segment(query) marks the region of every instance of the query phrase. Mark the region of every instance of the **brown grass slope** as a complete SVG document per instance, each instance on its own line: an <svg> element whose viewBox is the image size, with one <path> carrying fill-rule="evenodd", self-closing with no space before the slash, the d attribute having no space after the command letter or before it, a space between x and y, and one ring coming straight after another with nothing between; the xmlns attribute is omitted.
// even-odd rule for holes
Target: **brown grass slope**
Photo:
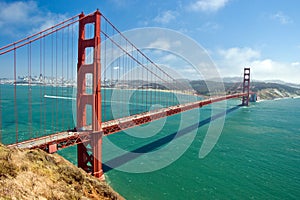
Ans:
<svg viewBox="0 0 300 200"><path fill-rule="evenodd" d="M55 154L47 154L46 152L39 150L30 150L8 149L0 143L0 199L60 199L123 199L123 198L111 189L104 181L100 181L87 174L82 170L73 165L60 156Z"/></svg>

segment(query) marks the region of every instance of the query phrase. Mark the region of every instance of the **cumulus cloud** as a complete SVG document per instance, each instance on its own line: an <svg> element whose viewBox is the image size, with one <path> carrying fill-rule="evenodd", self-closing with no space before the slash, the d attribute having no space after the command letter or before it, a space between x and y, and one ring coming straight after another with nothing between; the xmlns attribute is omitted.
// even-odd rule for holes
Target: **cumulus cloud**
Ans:
<svg viewBox="0 0 300 200"><path fill-rule="evenodd" d="M254 50L250 48L239 48L236 47L232 48L224 50L219 50L219 54L226 60L233 60L236 62L242 62L247 61L261 57L260 56L260 52Z"/></svg>
<svg viewBox="0 0 300 200"><path fill-rule="evenodd" d="M300 66L300 62L294 62L290 64L293 66Z"/></svg>
<svg viewBox="0 0 300 200"><path fill-rule="evenodd" d="M252 78L258 80L281 80L287 82L298 83L299 85L300 81L298 74L300 73L300 65L298 61L289 63L276 61L272 59L268 58L263 58L260 52L251 48L239 48L235 47L233 48L219 50L218 53L220 57L216 62L219 67L220 71L223 76L236 76L238 72L242 72L243 67L251 67L252 73Z"/></svg>
<svg viewBox="0 0 300 200"><path fill-rule="evenodd" d="M225 6L229 1L230 0L196 0L198 1L194 2L188 6L189 9L194 11L207 12L215 12L219 10Z"/></svg>
<svg viewBox="0 0 300 200"><path fill-rule="evenodd" d="M57 14L49 12L43 11L40 9L35 1L15 1L7 3L5 2L0 2L0 26L1 30L0 34L5 35L9 35L24 36L51 26L67 18L65 15Z"/></svg>
<svg viewBox="0 0 300 200"><path fill-rule="evenodd" d="M293 20L288 16L283 13L283 12L280 11L276 13L272 15L271 14L271 19L275 20L284 25L287 24L293 23Z"/></svg>
<svg viewBox="0 0 300 200"><path fill-rule="evenodd" d="M181 42L182 41L177 40L173 40L167 36L165 37L160 37L158 38L154 41L150 43L149 43L148 47L150 48L154 48L155 50L155 48L160 49L169 50L173 48L178 48L182 45Z"/></svg>
<svg viewBox="0 0 300 200"><path fill-rule="evenodd" d="M154 20L155 22L163 24L167 24L168 23L176 18L176 12L174 11L169 10L167 11L166 11L160 14L154 18Z"/></svg>
<svg viewBox="0 0 300 200"><path fill-rule="evenodd" d="M169 41L162 38L158 38L157 40L149 44L149 47L152 48L164 49L169 50L171 46L170 42Z"/></svg>
<svg viewBox="0 0 300 200"><path fill-rule="evenodd" d="M177 61L178 57L172 54L169 54L161 58L162 61L168 63L174 62Z"/></svg>

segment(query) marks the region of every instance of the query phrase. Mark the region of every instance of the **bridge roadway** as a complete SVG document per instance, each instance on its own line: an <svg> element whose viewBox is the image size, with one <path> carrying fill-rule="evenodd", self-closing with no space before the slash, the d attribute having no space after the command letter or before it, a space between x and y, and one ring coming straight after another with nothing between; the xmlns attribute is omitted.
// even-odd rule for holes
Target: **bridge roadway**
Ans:
<svg viewBox="0 0 300 200"><path fill-rule="evenodd" d="M144 124L158 119L180 113L186 111L201 107L206 105L225 100L242 97L248 95L247 93L239 93L235 94L218 97L203 100L184 104L169 107L137 114L130 116L118 119L105 122L102 123L102 132L92 133L91 126L83 128L85 129L79 131L75 129L61 132L49 135L31 139L13 144L8 145L8 147L29 148L29 149L38 148L45 150L51 153L63 148L81 143L86 142L90 140L91 134L103 134L104 136L108 135L130 128Z"/></svg>

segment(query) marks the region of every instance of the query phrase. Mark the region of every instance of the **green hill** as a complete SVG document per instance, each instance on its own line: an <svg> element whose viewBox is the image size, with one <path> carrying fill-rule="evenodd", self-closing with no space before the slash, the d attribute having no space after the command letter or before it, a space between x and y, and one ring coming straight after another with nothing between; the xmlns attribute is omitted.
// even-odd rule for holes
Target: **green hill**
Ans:
<svg viewBox="0 0 300 200"><path fill-rule="evenodd" d="M255 82L251 82L251 91L255 92L258 96L260 99L264 99L269 100L277 98L291 97L300 96L300 89L282 84L276 83ZM221 83L210 81L199 80L195 81L190 81L190 83L193 88L197 93L199 95L207 96L208 95L212 92L216 91L216 93L223 87ZM232 93L241 92L242 90L241 84L236 83L232 82L224 82L224 87L227 94ZM214 87L210 87L211 91L208 90L207 84Z"/></svg>
<svg viewBox="0 0 300 200"><path fill-rule="evenodd" d="M281 84L275 83L255 82L253 82L252 85L251 89L252 91L257 93L259 98L261 99L272 100L270 99L280 98L293 97L300 96L300 89Z"/></svg>

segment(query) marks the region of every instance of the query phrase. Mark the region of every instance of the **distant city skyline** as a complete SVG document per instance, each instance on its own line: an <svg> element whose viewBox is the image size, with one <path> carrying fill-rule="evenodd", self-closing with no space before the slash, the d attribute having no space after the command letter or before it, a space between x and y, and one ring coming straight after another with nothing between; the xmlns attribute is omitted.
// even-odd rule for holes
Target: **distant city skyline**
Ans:
<svg viewBox="0 0 300 200"><path fill-rule="evenodd" d="M192 38L206 49L223 77L232 77L239 76L243 67L251 67L253 80L279 80L300 84L300 36L300 15L299 11L300 2L296 0L278 1L267 1L255 0L251 1L237 0L183 0L150 1L146 3L142 1L116 0L90 1L83 2L78 0L65 0L58 3L44 0L32 1L22 1L0 0L0 29L0 47L55 24L82 11L86 13L94 12L97 8L122 31L138 28L149 27L161 27L178 31ZM170 41L161 41L161 45L165 45ZM5 69L1 69L1 73L5 73Z"/></svg>

